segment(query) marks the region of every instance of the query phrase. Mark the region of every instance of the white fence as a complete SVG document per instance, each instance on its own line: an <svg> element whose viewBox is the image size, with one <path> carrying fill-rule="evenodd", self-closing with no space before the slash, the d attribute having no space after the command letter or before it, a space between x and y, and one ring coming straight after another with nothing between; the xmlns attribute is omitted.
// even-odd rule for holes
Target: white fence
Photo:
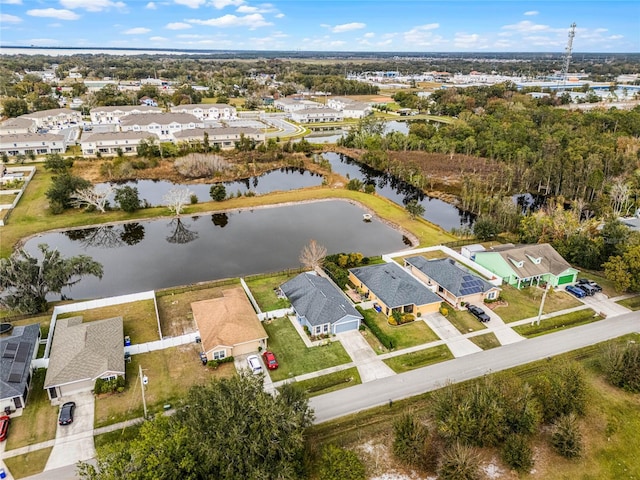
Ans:
<svg viewBox="0 0 640 480"><path fill-rule="evenodd" d="M240 278L240 281L241 285L250 301L253 306L253 307L257 314L261 314L262 312L257 302L253 296L249 288L244 279L245 278Z"/></svg>
<svg viewBox="0 0 640 480"><path fill-rule="evenodd" d="M36 167L32 166L23 167L15 168L8 169L8 173L12 173L22 171L29 171L29 174L25 177L23 177L25 181L21 189L19 190L17 195L12 204L0 205L0 210L12 210L17 204L21 198L26 188L36 172ZM0 226L5 226L4 220L8 218L8 214L4 219L0 217ZM3 191L6 193L15 193L15 190L11 190L9 191Z"/></svg>
<svg viewBox="0 0 640 480"><path fill-rule="evenodd" d="M136 344L124 347L124 353L132 355L140 354L149 352L178 346L196 342L196 337L199 337L199 331L176 337L166 337L161 340L139 344Z"/></svg>
<svg viewBox="0 0 640 480"><path fill-rule="evenodd" d="M262 312L257 315L260 321L271 319L280 318L294 313L293 307L289 307L283 309L266 312Z"/></svg>

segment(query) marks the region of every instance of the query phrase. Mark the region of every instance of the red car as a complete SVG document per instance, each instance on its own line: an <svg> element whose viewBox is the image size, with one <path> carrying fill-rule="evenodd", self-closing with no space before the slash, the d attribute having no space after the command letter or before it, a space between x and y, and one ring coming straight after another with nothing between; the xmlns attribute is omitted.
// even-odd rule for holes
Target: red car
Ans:
<svg viewBox="0 0 640 480"><path fill-rule="evenodd" d="M0 441L4 441L6 439L9 425L10 421L10 417L5 415L1 415L3 416L0 416Z"/></svg>
<svg viewBox="0 0 640 480"><path fill-rule="evenodd" d="M269 370L274 370L278 368L278 363L275 356L273 352L267 351L263 353L263 357L265 365L266 365Z"/></svg>

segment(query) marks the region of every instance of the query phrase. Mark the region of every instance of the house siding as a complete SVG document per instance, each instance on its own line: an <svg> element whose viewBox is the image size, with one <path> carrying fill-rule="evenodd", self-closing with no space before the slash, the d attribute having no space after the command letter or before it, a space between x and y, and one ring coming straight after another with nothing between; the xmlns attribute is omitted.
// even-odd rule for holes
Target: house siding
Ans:
<svg viewBox="0 0 640 480"><path fill-rule="evenodd" d="M488 252L477 252L475 258L475 262L502 278L504 282L510 285L517 286L517 276L514 270L510 268L498 253Z"/></svg>

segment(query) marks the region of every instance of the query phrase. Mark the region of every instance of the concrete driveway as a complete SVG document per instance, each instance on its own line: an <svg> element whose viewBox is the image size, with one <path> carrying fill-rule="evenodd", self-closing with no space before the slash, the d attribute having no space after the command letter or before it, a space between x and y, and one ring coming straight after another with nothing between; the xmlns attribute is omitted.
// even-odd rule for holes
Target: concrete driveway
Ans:
<svg viewBox="0 0 640 480"><path fill-rule="evenodd" d="M269 374L269 371L264 363L263 359L261 354L257 352L235 356L234 357L234 365L238 373L245 373L249 372L247 361L247 357L251 355L255 355L259 358L264 374L264 390L269 393L275 393L275 388L273 382Z"/></svg>
<svg viewBox="0 0 640 480"><path fill-rule="evenodd" d="M506 345L524 340L525 338L517 333L502 320L500 316L490 309L485 306L483 309L490 317L490 321L485 324L488 330L494 333L501 345Z"/></svg>
<svg viewBox="0 0 640 480"><path fill-rule="evenodd" d="M91 391L72 395L61 399L61 404L73 400L76 404L73 423L65 426L57 426L55 442L49 458L45 467L45 471L75 464L80 461L84 461L93 458L96 454L93 437L93 433L95 406L95 400Z"/></svg>
<svg viewBox="0 0 640 480"><path fill-rule="evenodd" d="M352 359L357 368L363 383L390 376L395 375L395 372L380 359L362 336L358 330L351 330L353 331L344 332L337 335L344 348Z"/></svg>
<svg viewBox="0 0 640 480"><path fill-rule="evenodd" d="M585 304L592 308L597 313L603 313L608 317L625 314L631 312L631 310L610 300L605 294L599 292L594 295L585 297L579 300Z"/></svg>
<svg viewBox="0 0 640 480"><path fill-rule="evenodd" d="M445 341L455 358L483 351L482 349L466 338L442 315L438 313L434 313L421 317L425 322L441 339Z"/></svg>

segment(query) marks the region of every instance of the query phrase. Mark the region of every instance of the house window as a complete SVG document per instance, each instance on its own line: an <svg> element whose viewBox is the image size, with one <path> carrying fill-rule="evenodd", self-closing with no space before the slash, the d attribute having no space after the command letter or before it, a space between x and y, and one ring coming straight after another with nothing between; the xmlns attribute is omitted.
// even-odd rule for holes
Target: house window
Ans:
<svg viewBox="0 0 640 480"><path fill-rule="evenodd" d="M496 292L494 291L488 293L487 298L490 300L492 300L496 298Z"/></svg>
<svg viewBox="0 0 640 480"><path fill-rule="evenodd" d="M23 404L22 403L21 397L14 397L14 404L16 408L16 409L21 408L22 408Z"/></svg>
<svg viewBox="0 0 640 480"><path fill-rule="evenodd" d="M324 324L323 331L324 333L328 333L329 329L329 324Z"/></svg>
<svg viewBox="0 0 640 480"><path fill-rule="evenodd" d="M57 390L55 387L51 387L47 390L49 390L49 395L51 399L53 399L57 398L58 395Z"/></svg>
<svg viewBox="0 0 640 480"><path fill-rule="evenodd" d="M213 359L216 360L220 360L226 357L226 350L220 350L222 351L217 351L213 352Z"/></svg>

